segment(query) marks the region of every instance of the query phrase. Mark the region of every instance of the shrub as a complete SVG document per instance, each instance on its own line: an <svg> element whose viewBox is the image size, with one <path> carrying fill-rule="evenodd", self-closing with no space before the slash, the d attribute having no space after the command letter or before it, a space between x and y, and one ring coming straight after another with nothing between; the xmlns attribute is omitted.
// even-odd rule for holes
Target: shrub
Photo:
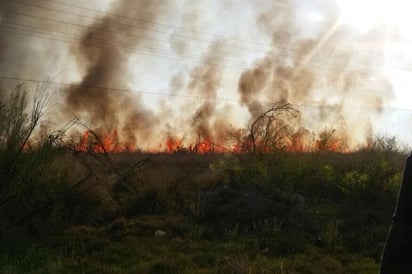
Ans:
<svg viewBox="0 0 412 274"><path fill-rule="evenodd" d="M166 213L168 208L167 203L162 193L158 189L154 188L148 188L141 190L139 194L133 195L130 199L127 207L124 213L128 216L151 215L163 214Z"/></svg>
<svg viewBox="0 0 412 274"><path fill-rule="evenodd" d="M54 229L59 228L75 223L90 223L96 220L101 220L102 215L108 215L108 208L115 208L112 202L109 206L110 195L104 192L104 185L96 191L95 185L101 185L102 181L90 165L81 159L75 160L69 150L62 145L65 133L72 124L61 130L47 132L46 128L42 127L49 98L47 86L41 86L36 90L30 90L26 85L20 84L13 90L0 89L0 157L0 244L11 250L19 245L14 244L19 240L33 237L45 242ZM31 106L29 103L28 91L34 92Z"/></svg>
<svg viewBox="0 0 412 274"><path fill-rule="evenodd" d="M55 197L55 190L59 187L53 183L57 181L47 175L54 173L50 164L58 153L55 149L62 137L61 132L50 133L47 138L40 139L36 144L32 144L34 135L41 123L48 99L47 90L41 90L36 96L30 109L28 103L28 88L22 84L18 84L12 92L0 88L0 115L1 119L0 126L0 222L2 226L0 230L0 243L9 242L13 230L24 232L15 227L27 222L34 229L37 235L41 237L45 232L36 216L37 211Z"/></svg>

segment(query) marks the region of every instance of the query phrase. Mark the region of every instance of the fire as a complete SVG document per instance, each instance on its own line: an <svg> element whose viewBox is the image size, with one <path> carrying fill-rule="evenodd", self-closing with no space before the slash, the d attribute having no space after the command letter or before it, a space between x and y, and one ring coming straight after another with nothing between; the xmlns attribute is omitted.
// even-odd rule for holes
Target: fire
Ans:
<svg viewBox="0 0 412 274"><path fill-rule="evenodd" d="M309 152L313 151L330 152L342 152L340 153L348 152L348 148L344 137L338 137L335 130L330 130L326 129L320 133L317 137L309 131L305 129L300 129L292 134L289 141L286 146L286 150L292 152Z"/></svg>
<svg viewBox="0 0 412 274"><path fill-rule="evenodd" d="M305 137L304 132L298 131L293 134L292 134L290 143L287 146L287 150L293 152L302 152L306 151L308 147L305 141Z"/></svg>
<svg viewBox="0 0 412 274"><path fill-rule="evenodd" d="M198 137L196 142L184 142L183 138L175 138L170 136L166 137L164 144L160 144L156 147L149 148L143 150L137 147L137 144L133 142L125 145L120 142L118 134L116 130L104 135L100 136L96 133L88 130L83 132L77 143L74 146L75 150L81 152L106 153L134 152L141 151L148 153L166 153L170 154L175 153L195 153L199 154L216 153L223 153L231 151L240 152L241 145L237 144L231 147L224 146L223 141L218 144L213 141L211 137L202 138Z"/></svg>
<svg viewBox="0 0 412 274"><path fill-rule="evenodd" d="M148 153L166 153L170 154L177 153L192 153L199 154L222 153L239 153L251 151L250 139L238 137L232 140L215 140L211 137L202 137L198 136L195 142L186 141L182 138L167 136L164 142L159 144L155 147L144 149L139 148L136 142L122 143L116 130L100 135L93 131L84 131L79 140L74 146L75 150L81 152L106 153L136 152L138 151ZM310 152L314 151L333 152L349 152L344 138L335 137L335 130L326 130L320 133L316 139L315 134L305 129L300 129L279 142L282 148L273 148L262 143L256 142L256 149L261 152L268 153L274 149L281 149L291 152Z"/></svg>
<svg viewBox="0 0 412 274"><path fill-rule="evenodd" d="M222 151L215 150L215 148L214 144L211 140L210 138L206 138L203 140L198 140L198 142L192 147L191 145L191 151L193 151L195 153L203 154L207 153L220 152Z"/></svg>
<svg viewBox="0 0 412 274"><path fill-rule="evenodd" d="M345 138L336 136L336 130L332 129L325 129L320 133L318 138L315 142L315 150L318 151L340 152L347 152L348 150L347 145L345 142Z"/></svg>
<svg viewBox="0 0 412 274"><path fill-rule="evenodd" d="M173 138L169 136L166 141L166 151L167 153L171 153L180 151L183 147L182 146L183 142L182 139L173 139Z"/></svg>
<svg viewBox="0 0 412 274"><path fill-rule="evenodd" d="M326 143L326 144L320 140L316 140L315 145L315 150L318 151L338 152L345 152L345 148L343 147L344 145L341 140L335 140L329 143Z"/></svg>
<svg viewBox="0 0 412 274"><path fill-rule="evenodd" d="M185 152L202 154L211 153L219 153L228 152L222 146L218 146L214 143L210 137L204 138L203 139L199 138L196 143L190 143L186 148L184 144L183 139L175 139L169 136L166 141L165 148L167 149L163 152L170 153Z"/></svg>
<svg viewBox="0 0 412 274"><path fill-rule="evenodd" d="M75 150L82 152L107 153L117 153L127 151L135 151L135 145L131 143L121 144L119 140L118 134L116 130L115 130L109 134L104 135L100 137L95 133L91 131L84 131L79 141L75 146Z"/></svg>
<svg viewBox="0 0 412 274"><path fill-rule="evenodd" d="M83 152L87 152L88 150L88 142L90 133L89 131L85 131L79 141L75 146L75 150Z"/></svg>

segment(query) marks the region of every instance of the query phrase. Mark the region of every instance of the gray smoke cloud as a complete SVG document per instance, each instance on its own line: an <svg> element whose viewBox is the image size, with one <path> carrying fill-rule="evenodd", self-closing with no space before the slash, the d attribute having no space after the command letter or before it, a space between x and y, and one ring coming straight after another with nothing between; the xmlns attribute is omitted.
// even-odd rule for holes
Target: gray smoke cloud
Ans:
<svg viewBox="0 0 412 274"><path fill-rule="evenodd" d="M34 24L35 18L24 15L40 16L44 16L44 11L29 5L24 5L11 1L0 0L0 7L0 73L4 75L16 77L44 78L44 75L51 76L50 68L62 62L62 48L65 46L56 41L50 40L46 43L44 39L38 36L32 35L34 31L51 31L52 27L44 20L37 20Z"/></svg>
<svg viewBox="0 0 412 274"><path fill-rule="evenodd" d="M371 120L377 120L394 95L390 82L375 67L382 67L385 36L379 27L358 35L340 22L334 1L314 1L310 4L323 15L323 21L307 25L303 11L309 7L290 0L268 1L260 0L253 5L245 1L234 6L231 1L191 2L167 0L141 1L121 0L111 1L106 13L95 13L70 9L94 18L75 16L37 7L37 2L23 5L10 1L0 0L0 74L23 78L44 79L57 74L77 83L65 91L63 104L56 112L58 117L66 120L73 116L86 117L88 125L102 133L117 131L122 141L153 148L169 136L191 135L190 142L197 137L223 139L222 132L237 119L235 108L248 112L250 121L239 121L245 127L267 108L270 103L289 102L301 111L302 117L298 122L299 132L319 131L328 126L334 126L341 135L352 138L352 145L365 140L374 132ZM206 97L213 100L182 99L183 103L175 103L166 98L155 107L147 105L143 98L127 90L134 90L131 84L144 79L129 66L132 57L161 81L169 84L168 92L179 99L178 95L185 92L194 98ZM219 106L219 100L226 85L228 70L231 74L232 97L238 96L240 103L232 108ZM150 47L154 48L154 54L170 67L184 60L185 64L176 66L165 75L167 68L156 76L159 66L153 66L145 53ZM233 33L240 35L256 33L257 42L212 35L220 29L227 30L241 23ZM264 39L271 45L249 65L244 66L240 59L249 54L253 55L259 39ZM241 15L229 13L226 8L253 13L254 22L242 22ZM48 21L47 18L84 25L80 27ZM75 71L77 81L67 76L66 66ZM43 6L62 9L62 5L38 3ZM241 72L233 77L233 67ZM84 6L98 5L99 1L94 2ZM145 18L148 20L134 20L129 18ZM147 22L167 22L159 25ZM222 14L228 14L227 18L220 18Z"/></svg>
<svg viewBox="0 0 412 274"><path fill-rule="evenodd" d="M190 75L191 79L188 85L188 89L194 94L207 98L196 110L192 116L190 122L195 134L204 138L209 138L215 130L211 128L211 119L215 117L216 105L215 101L217 94L217 90L221 84L221 76L222 72L219 67L219 64L214 62L205 62L194 68ZM205 55L206 60L210 56L217 57L214 53L219 51L219 43L213 43L208 51Z"/></svg>
<svg viewBox="0 0 412 274"><path fill-rule="evenodd" d="M383 48L374 48L370 54L359 53L361 48L368 45L384 45L384 35L377 35L376 30L372 30L366 35L356 35L349 31L338 19L337 11L323 6L326 20L313 31L311 36L307 37L306 33L311 32L304 25L297 9L289 0L283 0L270 7L260 11L255 18L258 24L272 39L272 46L268 53L252 67L241 74L238 84L238 92L243 104L247 105L252 121L262 110L263 106L258 103L263 94L264 102L288 102L294 104L296 108L304 110L302 122L311 125L314 130L318 130L328 124L339 130L341 135L345 137L349 136L355 140L348 140L355 143L371 135L371 130L363 131L364 128L370 128L370 117L378 117L385 105L395 98L393 90L388 80L373 69L382 64L376 63L383 59ZM354 105L365 105L368 109L367 116L353 110ZM372 78L378 78L380 82L375 85L370 84ZM318 108L304 106L320 105ZM352 130L349 135L346 130Z"/></svg>
<svg viewBox="0 0 412 274"><path fill-rule="evenodd" d="M106 16L93 23L84 35L78 47L74 49L78 64L85 68L86 72L79 86L71 89L66 101L66 107L71 112L82 112L87 113L93 126L102 127L109 130L120 129L120 135L128 139L128 141L135 142L137 137L144 140L149 137L158 120L154 113L147 109L136 96L119 91L108 89L95 89L89 87L104 87L129 90L129 81L133 77L128 66L128 59L130 55L121 45L125 43L137 48L143 43L141 38L145 33L144 22L140 29L124 25L119 18L112 16ZM132 18L150 18L154 20L166 12L171 2L165 1L115 1L110 12ZM102 45L102 42L106 43L110 46Z"/></svg>

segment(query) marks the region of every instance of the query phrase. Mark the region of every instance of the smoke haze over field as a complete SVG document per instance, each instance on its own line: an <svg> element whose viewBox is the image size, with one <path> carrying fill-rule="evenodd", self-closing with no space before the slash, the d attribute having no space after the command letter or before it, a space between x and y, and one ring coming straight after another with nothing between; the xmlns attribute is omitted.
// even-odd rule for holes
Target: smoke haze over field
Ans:
<svg viewBox="0 0 412 274"><path fill-rule="evenodd" d="M33 2L0 0L0 76L17 79L50 80L54 83L72 83L70 87L53 84L60 102L48 113L56 126L74 117L79 117L92 128L100 132L117 132L122 142L136 143L140 148L153 148L163 143L167 137L179 138L190 144L201 138L223 139L224 133L230 127L246 127L275 102L289 103L301 112L300 118L289 122L297 131L318 133L326 128L334 128L340 136L345 138L352 148L365 144L366 140L383 128L391 132L394 118L409 126L411 121L402 116L391 116L387 110L396 100L398 91L391 77L386 73L385 66L388 56L388 38L399 34L379 24L361 33L343 21L337 3L316 0L309 5L290 0L264 1L189 1L169 0L141 1L123 0L82 2L76 1L67 2L46 0Z"/></svg>

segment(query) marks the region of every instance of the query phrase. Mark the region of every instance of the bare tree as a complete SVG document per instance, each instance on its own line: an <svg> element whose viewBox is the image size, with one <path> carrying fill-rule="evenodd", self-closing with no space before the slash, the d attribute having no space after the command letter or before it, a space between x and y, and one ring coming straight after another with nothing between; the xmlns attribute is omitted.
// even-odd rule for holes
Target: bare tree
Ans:
<svg viewBox="0 0 412 274"><path fill-rule="evenodd" d="M297 118L300 112L294 108L288 103L277 103L261 114L253 121L249 128L249 134L246 141L250 148L250 151L254 152L258 149L265 150L276 149L280 149L284 148L287 139L292 132L291 120Z"/></svg>

